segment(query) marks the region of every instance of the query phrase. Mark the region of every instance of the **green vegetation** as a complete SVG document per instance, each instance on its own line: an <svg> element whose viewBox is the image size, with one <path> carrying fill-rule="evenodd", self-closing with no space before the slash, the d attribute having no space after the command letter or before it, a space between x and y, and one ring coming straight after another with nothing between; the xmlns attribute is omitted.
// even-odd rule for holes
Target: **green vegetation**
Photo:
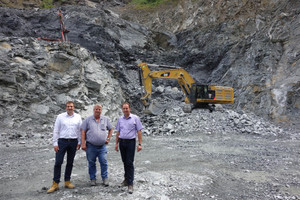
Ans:
<svg viewBox="0 0 300 200"><path fill-rule="evenodd" d="M45 9L53 8L53 7L61 5L65 3L69 3L68 2L67 0L41 0L41 7ZM69 1L70 4L74 3L74 1Z"/></svg>
<svg viewBox="0 0 300 200"><path fill-rule="evenodd" d="M154 8L162 4L169 3L173 3L179 1L177 0L132 0L130 3L135 5L136 8L145 9L150 8Z"/></svg>
<svg viewBox="0 0 300 200"><path fill-rule="evenodd" d="M41 7L45 9L49 9L53 7L54 7L53 2L53 0L42 0L41 5Z"/></svg>

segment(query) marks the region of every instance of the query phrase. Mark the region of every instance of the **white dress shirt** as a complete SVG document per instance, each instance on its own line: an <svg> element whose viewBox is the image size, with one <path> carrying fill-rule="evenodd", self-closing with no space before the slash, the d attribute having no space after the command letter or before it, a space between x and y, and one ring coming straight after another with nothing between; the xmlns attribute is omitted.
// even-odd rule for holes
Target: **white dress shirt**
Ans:
<svg viewBox="0 0 300 200"><path fill-rule="evenodd" d="M75 113L71 116L68 115L66 111L65 113L59 114L56 119L54 127L53 136L53 146L58 146L58 140L59 138L72 139L76 139L78 140L78 144L81 144L81 134L80 129L82 122L81 116L80 115Z"/></svg>

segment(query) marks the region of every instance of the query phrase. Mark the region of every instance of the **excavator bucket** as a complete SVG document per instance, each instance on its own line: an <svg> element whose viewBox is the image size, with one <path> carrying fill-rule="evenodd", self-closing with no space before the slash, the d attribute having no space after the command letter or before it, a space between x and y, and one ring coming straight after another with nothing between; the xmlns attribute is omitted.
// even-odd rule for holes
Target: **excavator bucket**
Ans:
<svg viewBox="0 0 300 200"><path fill-rule="evenodd" d="M144 111L145 114L159 115L160 114L167 108L167 104L161 103L155 100L152 100L150 104Z"/></svg>

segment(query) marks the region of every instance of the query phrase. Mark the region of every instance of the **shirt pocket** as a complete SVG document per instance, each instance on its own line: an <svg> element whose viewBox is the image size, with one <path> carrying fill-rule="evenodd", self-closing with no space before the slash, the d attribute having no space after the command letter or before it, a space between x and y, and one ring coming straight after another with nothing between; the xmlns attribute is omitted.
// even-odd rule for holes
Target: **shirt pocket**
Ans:
<svg viewBox="0 0 300 200"><path fill-rule="evenodd" d="M136 128L136 123L135 122L131 122L128 126L129 130L135 130Z"/></svg>
<svg viewBox="0 0 300 200"><path fill-rule="evenodd" d="M104 123L100 124L100 129L101 131L105 131L106 129L106 125L107 124Z"/></svg>

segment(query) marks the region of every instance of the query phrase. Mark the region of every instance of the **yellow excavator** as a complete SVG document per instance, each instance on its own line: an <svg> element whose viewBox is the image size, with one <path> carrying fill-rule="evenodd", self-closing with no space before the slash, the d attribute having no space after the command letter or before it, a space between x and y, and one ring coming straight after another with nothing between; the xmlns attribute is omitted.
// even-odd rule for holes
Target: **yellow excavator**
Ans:
<svg viewBox="0 0 300 200"><path fill-rule="evenodd" d="M149 114L158 114L164 109L159 104L151 99L152 89L152 79L176 79L185 95L185 105L183 109L185 113L190 113L193 108L197 107L208 108L211 112L215 104L230 104L234 103L233 88L221 86L200 84L195 82L191 75L185 70L181 68L173 67L162 65L151 64L143 63L138 64L138 68L141 86L143 86L144 90L144 95L141 99L145 107L145 112ZM164 69L157 71L152 71L148 68L150 67Z"/></svg>

